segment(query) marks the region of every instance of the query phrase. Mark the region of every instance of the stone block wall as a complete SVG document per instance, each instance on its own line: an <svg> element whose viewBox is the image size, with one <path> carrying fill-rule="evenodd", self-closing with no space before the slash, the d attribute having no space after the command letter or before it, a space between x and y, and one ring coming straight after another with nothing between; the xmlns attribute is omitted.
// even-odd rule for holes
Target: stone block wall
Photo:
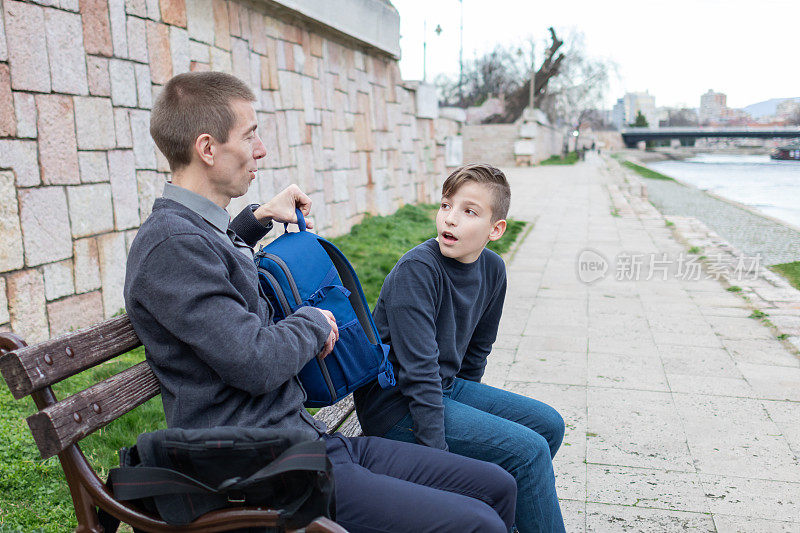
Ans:
<svg viewBox="0 0 800 533"><path fill-rule="evenodd" d="M535 145L536 149L535 156L535 162L539 162L548 158L554 155L561 155L563 152L564 140L566 136L570 142L575 140L571 137L567 136L566 128L561 128L540 124L537 130L537 135L535 139ZM569 146L574 150L574 143Z"/></svg>
<svg viewBox="0 0 800 533"><path fill-rule="evenodd" d="M317 229L328 236L344 233L366 213L389 214L404 203L435 200L445 169L445 138L458 134L459 122L417 117L414 90L402 82L395 57L282 8L272 1L202 0L0 0L0 330L12 330L32 342L95 323L123 309L122 291L127 250L169 175L168 166L149 136L150 109L161 87L172 76L185 71L212 70L228 71L246 81L255 91L260 133L269 151L247 196L234 201L229 209L235 215L246 203L263 201L290 183L298 183L313 199Z"/></svg>
<svg viewBox="0 0 800 533"><path fill-rule="evenodd" d="M473 163L484 162L500 167L515 166L514 143L519 137L519 126L515 124L468 124L463 127L463 150L465 163Z"/></svg>
<svg viewBox="0 0 800 533"><path fill-rule="evenodd" d="M522 121L510 124L465 124L462 128L464 163L484 162L500 167L512 167L516 165L516 160L514 151L515 143L521 139L521 133ZM524 138L532 145L533 163L539 162L553 155L561 154L566 133L566 129L538 123L535 127L536 132L533 139Z"/></svg>

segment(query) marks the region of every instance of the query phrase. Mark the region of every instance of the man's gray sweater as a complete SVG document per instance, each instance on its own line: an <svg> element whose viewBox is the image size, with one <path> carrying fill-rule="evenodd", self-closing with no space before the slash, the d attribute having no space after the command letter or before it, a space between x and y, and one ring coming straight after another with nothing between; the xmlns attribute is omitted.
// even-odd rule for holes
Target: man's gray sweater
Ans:
<svg viewBox="0 0 800 533"><path fill-rule="evenodd" d="M168 426L190 428L226 425L296 428L319 436L324 430L303 408L305 393L296 376L301 368L321 350L331 328L322 312L312 308L304 308L277 324L272 323L273 310L261 294L255 265L251 257L234 247L232 230L251 247L267 232L248 207L231 222L230 228L220 228L194 209L168 198L155 200L152 213L139 230L128 255L124 293L127 310L135 331L144 344L147 359L161 385L162 399Z"/></svg>

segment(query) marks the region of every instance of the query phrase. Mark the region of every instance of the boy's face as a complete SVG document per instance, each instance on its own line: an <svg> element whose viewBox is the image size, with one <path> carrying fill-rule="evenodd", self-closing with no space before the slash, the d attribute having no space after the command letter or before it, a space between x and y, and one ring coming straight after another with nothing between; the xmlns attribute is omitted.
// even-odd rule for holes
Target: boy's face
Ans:
<svg viewBox="0 0 800 533"><path fill-rule="evenodd" d="M492 221L492 210L493 190L483 184L467 181L449 197L443 197L436 219L437 239L442 254L464 263L471 263L477 260L489 240L498 240L503 234L506 227L506 220Z"/></svg>
<svg viewBox="0 0 800 533"><path fill-rule="evenodd" d="M236 118L235 126L230 130L226 143L216 143L214 150L214 164L210 173L211 182L215 192L229 198L234 198L244 195L247 191L251 182L255 178L257 170L257 160L266 156L266 149L257 132L257 122L255 110L252 104L244 100L234 100L229 104Z"/></svg>

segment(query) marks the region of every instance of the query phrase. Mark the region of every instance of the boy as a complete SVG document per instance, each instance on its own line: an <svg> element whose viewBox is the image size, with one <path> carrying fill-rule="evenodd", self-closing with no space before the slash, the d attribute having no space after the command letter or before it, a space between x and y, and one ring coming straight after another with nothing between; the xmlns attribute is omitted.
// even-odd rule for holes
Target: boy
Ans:
<svg viewBox="0 0 800 533"><path fill-rule="evenodd" d="M516 525L521 532L564 530L554 483L552 460L564 435L564 422L558 413L546 404L480 383L488 356L496 337L506 289L506 275L503 260L484 246L501 237L505 230L511 190L502 171L488 165L475 163L455 170L443 184L441 205L436 218L437 238L422 243L404 255L386 278L373 314L383 342L391 344L390 359L395 368L398 387L383 390L375 382L355 392L357 413L365 434L417 443L498 464L514 475L518 486Z"/></svg>
<svg viewBox="0 0 800 533"><path fill-rule="evenodd" d="M350 531L507 531L513 521L516 492L513 478L495 465L470 459L452 460L452 454L377 438L326 437L325 428L304 410L305 393L296 375L317 353L328 354L339 336L332 313L306 306L277 324L272 323L273 311L260 293L252 246L266 234L273 222L295 222L295 206L308 215L312 201L293 185L265 204L244 209L231 223L225 209L232 198L245 194L266 151L258 135L253 93L243 82L225 73L182 73L166 83L151 113L151 135L169 162L173 177L135 238L129 254L124 294L130 319L146 350L147 360L159 380L167 422L170 427L196 428L226 425L285 428L305 432L310 439L326 438L327 454L333 465L336 520Z"/></svg>

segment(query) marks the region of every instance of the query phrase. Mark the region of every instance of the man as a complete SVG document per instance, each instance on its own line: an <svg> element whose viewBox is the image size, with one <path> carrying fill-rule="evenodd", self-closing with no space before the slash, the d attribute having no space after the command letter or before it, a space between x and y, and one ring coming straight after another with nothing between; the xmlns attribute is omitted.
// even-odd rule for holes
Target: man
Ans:
<svg viewBox="0 0 800 533"><path fill-rule="evenodd" d="M327 453L333 465L337 521L351 531L507 531L513 522L516 487L512 477L495 465L413 445L376 438L326 437L322 427L302 407L305 395L296 373L317 354L328 355L339 334L332 314L306 306L275 325L272 321L273 311L260 292L251 248L276 222L295 222L295 206L308 215L312 201L293 185L265 204L244 209L231 223L224 209L232 198L243 195L257 172L257 160L267 155L258 133L253 94L245 84L231 75L211 72L179 74L167 83L153 108L150 133L169 162L173 177L135 238L128 259L125 289L126 306L133 325L145 347L148 361L160 382L168 426L190 428L230 425L300 429L311 438L326 438Z"/></svg>

